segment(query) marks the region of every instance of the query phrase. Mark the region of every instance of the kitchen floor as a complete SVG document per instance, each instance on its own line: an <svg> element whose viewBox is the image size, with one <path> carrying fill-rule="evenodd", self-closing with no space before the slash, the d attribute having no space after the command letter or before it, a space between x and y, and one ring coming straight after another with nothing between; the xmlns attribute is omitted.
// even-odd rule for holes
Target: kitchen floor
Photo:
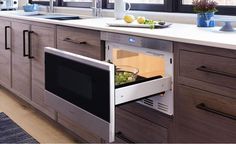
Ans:
<svg viewBox="0 0 236 144"><path fill-rule="evenodd" d="M46 118L41 114L40 114L31 108L24 105L23 102L19 101L14 95L6 90L0 86L0 112L4 112L6 114L15 122L22 128L41 143L74 143L77 141L73 137L66 133L65 133L63 129L57 126L51 121Z"/></svg>

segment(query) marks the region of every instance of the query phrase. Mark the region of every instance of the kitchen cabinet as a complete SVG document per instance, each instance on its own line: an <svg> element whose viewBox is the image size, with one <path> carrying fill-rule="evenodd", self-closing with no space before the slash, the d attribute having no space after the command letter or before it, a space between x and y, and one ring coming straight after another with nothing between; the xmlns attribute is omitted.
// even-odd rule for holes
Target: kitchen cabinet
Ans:
<svg viewBox="0 0 236 144"><path fill-rule="evenodd" d="M55 37L56 33L56 30L54 25L31 25L31 43L32 55L31 53L32 58L31 59L32 63L31 67L32 77L32 103L36 105L33 105L38 108L41 111L45 113L52 118L55 119L55 111L44 103L44 89L45 85L44 68L44 47L55 47L56 43Z"/></svg>
<svg viewBox="0 0 236 144"><path fill-rule="evenodd" d="M28 50L29 46L27 40L28 42L28 38L27 31L30 31L30 24L24 23L22 22L12 21L11 26L12 24L12 88L14 92L15 93L23 99L27 101L31 101L31 71L30 66L31 68L31 62L28 57Z"/></svg>
<svg viewBox="0 0 236 144"><path fill-rule="evenodd" d="M9 21L5 19L0 19L0 81L1 85L6 86L4 87L10 88L11 86L11 49L12 51L11 42L11 25L10 21Z"/></svg>
<svg viewBox="0 0 236 144"><path fill-rule="evenodd" d="M77 54L100 60L103 60L104 58L104 50L102 46L101 48L102 43L100 39L100 32L95 30L91 30L76 28L67 27L63 26L57 26L57 48L63 50Z"/></svg>
<svg viewBox="0 0 236 144"><path fill-rule="evenodd" d="M56 44L56 29L54 25L41 24L33 23L25 21L17 21L9 19L9 21L2 22L0 26L1 28L0 34L2 34L4 38L6 29L8 38L6 47L5 44L5 40L1 39L2 47L0 51L1 57L1 62L0 69L4 69L0 73L0 78L1 84L32 105L53 119L57 118L56 117L56 113L53 109L46 105L45 105L43 100L44 96L44 47L49 46L54 47ZM6 26L10 26L6 28Z"/></svg>
<svg viewBox="0 0 236 144"><path fill-rule="evenodd" d="M124 142L131 143L133 142L138 143L164 143L168 142L168 130L167 128L160 125L151 121L148 119L140 117L140 115L136 115L125 110L121 108L116 108L116 137L124 141Z"/></svg>
<svg viewBox="0 0 236 144"><path fill-rule="evenodd" d="M175 79L176 83L175 88L175 104L174 127L174 136L175 142L224 142L236 142L235 134L236 130L236 102L235 98L236 92L236 51L189 44L175 43L175 53L176 61L175 68Z"/></svg>

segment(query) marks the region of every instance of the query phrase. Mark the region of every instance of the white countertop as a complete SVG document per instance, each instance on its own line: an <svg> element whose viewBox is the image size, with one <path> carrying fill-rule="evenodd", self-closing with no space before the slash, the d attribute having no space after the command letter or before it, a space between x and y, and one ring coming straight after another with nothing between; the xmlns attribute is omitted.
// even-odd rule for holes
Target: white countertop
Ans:
<svg viewBox="0 0 236 144"><path fill-rule="evenodd" d="M40 18L36 18L27 16L23 16L17 13L20 12L7 12L3 11L5 12L0 12L0 16L5 17L19 19L32 21L37 22L53 24L68 26L82 28L97 30L102 31L112 32L139 36L166 40L196 44L216 47L229 49L236 50L236 31L232 32L223 32L219 31L220 27L208 28L199 28L195 25L187 24L183 24L173 23L169 28L159 29L137 28L131 28L113 27L109 27L106 23L116 20L111 18L92 18L88 19L74 20L60 21Z"/></svg>

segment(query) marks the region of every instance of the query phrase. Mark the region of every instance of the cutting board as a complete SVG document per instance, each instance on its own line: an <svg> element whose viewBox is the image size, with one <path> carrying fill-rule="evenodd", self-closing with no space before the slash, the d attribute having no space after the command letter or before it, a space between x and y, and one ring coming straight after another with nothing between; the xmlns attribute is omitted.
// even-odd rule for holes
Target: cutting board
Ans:
<svg viewBox="0 0 236 144"><path fill-rule="evenodd" d="M131 23L127 23L122 20L118 20L116 21L108 22L107 25L111 27L128 27L143 28L150 28L150 25L146 24L140 24L136 22ZM170 26L172 24L170 23L165 23L165 25L155 24L155 28L166 28Z"/></svg>

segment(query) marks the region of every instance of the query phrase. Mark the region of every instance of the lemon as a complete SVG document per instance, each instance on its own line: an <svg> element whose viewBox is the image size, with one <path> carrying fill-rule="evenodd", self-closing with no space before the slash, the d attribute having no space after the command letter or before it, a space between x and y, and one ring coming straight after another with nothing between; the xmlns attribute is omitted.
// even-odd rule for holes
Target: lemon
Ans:
<svg viewBox="0 0 236 144"><path fill-rule="evenodd" d="M146 20L145 17L141 16L137 18L137 22L140 24L144 24L145 20Z"/></svg>
<svg viewBox="0 0 236 144"><path fill-rule="evenodd" d="M123 19L124 19L124 21L128 23L132 23L135 19L136 18L132 15L125 15Z"/></svg>

